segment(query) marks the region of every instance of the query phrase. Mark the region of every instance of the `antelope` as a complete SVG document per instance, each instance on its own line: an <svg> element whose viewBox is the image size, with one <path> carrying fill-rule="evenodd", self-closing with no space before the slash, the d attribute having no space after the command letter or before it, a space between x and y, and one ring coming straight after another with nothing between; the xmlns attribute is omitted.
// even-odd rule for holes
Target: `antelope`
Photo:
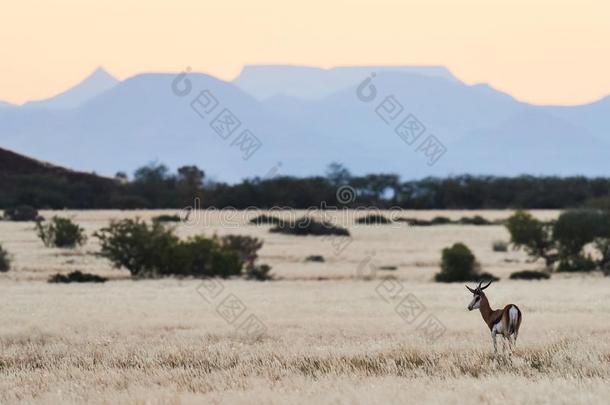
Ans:
<svg viewBox="0 0 610 405"><path fill-rule="evenodd" d="M468 306L468 310L479 309L484 321L490 329L494 348L494 353L497 353L496 335L500 333L514 348L517 339L522 318L521 312L517 306L513 304L506 305L502 310L499 309L495 310L491 309L488 299L483 291L490 286L491 281L482 287L482 280L475 290L467 286L466 287L473 295L473 299ZM511 343L511 336L513 339Z"/></svg>

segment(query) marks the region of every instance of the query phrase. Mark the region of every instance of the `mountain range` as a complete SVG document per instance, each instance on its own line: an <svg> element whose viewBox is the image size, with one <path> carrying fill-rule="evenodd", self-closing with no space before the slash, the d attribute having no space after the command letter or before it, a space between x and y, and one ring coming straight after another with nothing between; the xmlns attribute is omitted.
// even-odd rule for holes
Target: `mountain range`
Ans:
<svg viewBox="0 0 610 405"><path fill-rule="evenodd" d="M331 161L341 162L356 174L390 172L399 174L406 179L467 173L498 175L608 175L610 144L610 96L589 104L574 106L541 106L522 102L485 84L467 85L442 66L362 66L327 69L295 66L246 66L235 80L225 81L203 73L145 73L119 81L100 68L76 86L50 99L29 102L20 106L0 102L0 146L78 170L110 175L118 171L132 172L136 168L156 159L173 168L186 164L195 164L206 170L208 177L230 182L271 173L298 175L320 174ZM220 122L228 117L241 125L230 134ZM443 145L435 150L446 152L430 156L432 138ZM406 136L403 125L415 123Z"/></svg>

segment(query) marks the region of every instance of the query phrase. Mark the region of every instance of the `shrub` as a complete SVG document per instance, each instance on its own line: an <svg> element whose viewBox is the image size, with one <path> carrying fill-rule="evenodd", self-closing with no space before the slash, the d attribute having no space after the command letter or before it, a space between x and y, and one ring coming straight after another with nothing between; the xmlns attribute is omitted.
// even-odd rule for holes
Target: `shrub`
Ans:
<svg viewBox="0 0 610 405"><path fill-rule="evenodd" d="M179 241L172 230L166 229L159 223L155 222L150 226L139 219L125 219L118 221L112 221L108 227L102 229L93 235L100 240L101 248L101 256L108 258L117 268L123 267L129 270L132 276L145 277L151 277L157 275L172 274L172 261L176 246Z"/></svg>
<svg viewBox="0 0 610 405"><path fill-rule="evenodd" d="M348 236L350 235L349 231L346 229L325 221L321 222L311 218L304 217L292 222L283 222L270 229L270 232L288 234L298 236L302 236L311 235L316 236L325 235Z"/></svg>
<svg viewBox="0 0 610 405"><path fill-rule="evenodd" d="M451 247L446 248L442 250L441 272L436 274L435 280L441 282L472 281L477 281L483 276L479 274L479 266L474 255L468 247L462 243L456 243Z"/></svg>
<svg viewBox="0 0 610 405"><path fill-rule="evenodd" d="M180 216L176 215L170 215L164 214L152 218L152 221L155 222L167 223L168 222L181 222L181 220Z"/></svg>
<svg viewBox="0 0 610 405"><path fill-rule="evenodd" d="M390 271L394 271L398 269L397 266L387 265L383 265L385 266L379 266L378 269L381 270Z"/></svg>
<svg viewBox="0 0 610 405"><path fill-rule="evenodd" d="M4 218L11 221L36 221L42 219L38 214L38 210L31 206L27 205L22 205L16 207L5 209L4 214Z"/></svg>
<svg viewBox="0 0 610 405"><path fill-rule="evenodd" d="M232 236L220 239L216 237L208 238L201 236L192 237L184 241L175 236L172 229L168 229L158 222L154 222L150 225L138 219L127 219L111 222L109 226L93 234L101 241L101 256L108 258L117 268L124 267L135 277L156 277L174 275L204 277L228 277L241 274L243 265L256 258L255 252L260 248L258 240L253 238Z"/></svg>
<svg viewBox="0 0 610 405"><path fill-rule="evenodd" d="M397 218L396 221L399 222L406 222L411 226L428 226L432 225L432 221L424 220L415 218L403 217L401 218Z"/></svg>
<svg viewBox="0 0 610 405"><path fill-rule="evenodd" d="M10 257L7 251L0 245L0 272L6 272L10 270L11 262Z"/></svg>
<svg viewBox="0 0 610 405"><path fill-rule="evenodd" d="M379 214L370 214L363 217L356 219L355 223L360 224L368 225L379 224L390 224L392 221L388 219L384 216Z"/></svg>
<svg viewBox="0 0 610 405"><path fill-rule="evenodd" d="M262 265L257 265L247 270L246 275L246 279L254 280L259 281L265 281L272 280L273 276L270 274L271 266L264 264L260 264Z"/></svg>
<svg viewBox="0 0 610 405"><path fill-rule="evenodd" d="M307 256L305 259L306 262L325 262L325 260L323 256L321 255L309 255L311 256Z"/></svg>
<svg viewBox="0 0 610 405"><path fill-rule="evenodd" d="M508 250L508 243L504 241L498 240L492 242L492 250L495 252L507 252Z"/></svg>
<svg viewBox="0 0 610 405"><path fill-rule="evenodd" d="M196 236L183 241L178 241L174 247L168 253L170 260L174 259L174 264L170 263L165 273L160 273L163 275L173 274L185 276L206 277L219 277L226 278L240 275L244 263L237 252L223 248L217 238L206 238L202 236Z"/></svg>
<svg viewBox="0 0 610 405"><path fill-rule="evenodd" d="M558 246L559 253L562 258L572 256L578 256L585 245L594 241L596 237L606 236L610 230L610 214L601 211L591 210L571 210L561 214L558 219L553 228L553 237Z"/></svg>
<svg viewBox="0 0 610 405"><path fill-rule="evenodd" d="M450 218L442 216L435 216L430 222L431 225L440 225L451 224L452 222Z"/></svg>
<svg viewBox="0 0 610 405"><path fill-rule="evenodd" d="M596 262L588 256L580 254L572 256L562 257L557 268L557 272L586 272L594 270L597 266Z"/></svg>
<svg viewBox="0 0 610 405"><path fill-rule="evenodd" d="M478 215L470 217L463 217L458 221L460 224L467 225L490 225L493 223Z"/></svg>
<svg viewBox="0 0 610 405"><path fill-rule="evenodd" d="M268 224L272 225L276 225L281 223L284 221L281 219L276 217L263 214L251 219L249 222L250 224L259 225Z"/></svg>
<svg viewBox="0 0 610 405"><path fill-rule="evenodd" d="M508 218L505 225L511 236L511 242L517 249L524 248L527 254L536 259L540 258L544 259L547 267L550 268L557 259L556 246L552 236L552 224L542 222L533 217L530 213L523 211L518 211Z"/></svg>
<svg viewBox="0 0 610 405"><path fill-rule="evenodd" d="M73 248L82 245L86 242L85 230L67 218L53 217L49 223L37 222L37 233L39 237L47 247L53 246L60 248Z"/></svg>
<svg viewBox="0 0 610 405"><path fill-rule="evenodd" d="M522 270L524 271L512 272L509 278L514 280L518 279L525 280L534 280L549 279L551 275L547 272L530 270Z"/></svg>
<svg viewBox="0 0 610 405"><path fill-rule="evenodd" d="M257 252L262 248L263 244L262 240L248 236L234 235L228 235L221 238L221 246L227 250L235 252L248 269L252 268L258 256Z"/></svg>
<svg viewBox="0 0 610 405"><path fill-rule="evenodd" d="M70 283L74 282L79 283L89 282L98 283L102 283L107 281L107 278L92 274L87 273L83 273L79 271L74 271L67 275L59 274L52 275L48 280L49 283Z"/></svg>

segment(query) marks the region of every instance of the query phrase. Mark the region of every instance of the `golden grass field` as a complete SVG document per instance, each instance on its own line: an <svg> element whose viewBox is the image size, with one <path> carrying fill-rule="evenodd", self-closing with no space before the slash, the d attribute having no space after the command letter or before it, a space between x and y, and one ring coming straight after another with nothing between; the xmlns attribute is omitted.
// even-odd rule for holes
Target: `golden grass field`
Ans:
<svg viewBox="0 0 610 405"><path fill-rule="evenodd" d="M522 252L492 252L492 240L509 240L503 226L436 226L432 227L350 226L352 241L339 253L335 241L318 237L296 237L268 233L268 227L247 225L248 214L226 219L217 214L194 226L177 225L178 235L244 233L265 239L259 262L271 264L276 281L221 280L224 295L233 294L267 327L263 335L247 335L216 312L216 302L207 302L201 295L201 281L172 279L131 281L126 270L113 269L106 260L91 255L99 249L93 237L81 248L70 250L45 248L35 235L32 223L0 222L0 243L14 256L13 270L0 274L0 403L70 403L137 404L244 403L301 404L475 403L542 404L608 403L610 396L610 279L596 274L576 275L555 274L548 282L507 281L510 272L535 267ZM522 309L524 318L516 351L493 354L490 336L478 312L466 310L471 297L462 284L440 284L430 281L437 270L441 249L461 240L473 250L485 270L503 278L486 291L493 307L514 303ZM56 215L73 217L90 234L113 218L132 217L150 218L161 211L68 211L42 213L46 218ZM412 293L426 307L423 316L410 323L395 312L395 301L387 302L379 294L381 282L403 286L399 297ZM79 270L111 277L106 284L47 284L49 274ZM508 218L510 211L407 212L404 216L430 218L440 214L456 218L477 213L489 219ZM443 336L431 341L417 326L427 315L434 315L446 328ZM305 256L321 253L327 260L323 263L304 263ZM557 211L535 212L541 218L555 218ZM382 266L397 266L397 271L378 270ZM220 222L237 223L230 228Z"/></svg>

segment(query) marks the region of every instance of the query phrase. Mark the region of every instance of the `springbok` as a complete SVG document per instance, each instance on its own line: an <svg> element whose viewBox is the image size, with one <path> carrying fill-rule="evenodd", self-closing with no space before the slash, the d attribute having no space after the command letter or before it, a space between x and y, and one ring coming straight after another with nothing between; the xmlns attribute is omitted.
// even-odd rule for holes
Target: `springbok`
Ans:
<svg viewBox="0 0 610 405"><path fill-rule="evenodd" d="M466 287L473 295L473 299L468 306L468 310L479 309L484 321L490 329L494 347L494 352L497 353L496 335L499 334L509 341L509 346L511 343L511 335L513 347L516 343L522 318L521 312L517 306L513 304L506 305L502 310L495 310L491 309L488 299L483 291L490 286L491 281L486 285L482 287L482 280L474 290L467 286Z"/></svg>

